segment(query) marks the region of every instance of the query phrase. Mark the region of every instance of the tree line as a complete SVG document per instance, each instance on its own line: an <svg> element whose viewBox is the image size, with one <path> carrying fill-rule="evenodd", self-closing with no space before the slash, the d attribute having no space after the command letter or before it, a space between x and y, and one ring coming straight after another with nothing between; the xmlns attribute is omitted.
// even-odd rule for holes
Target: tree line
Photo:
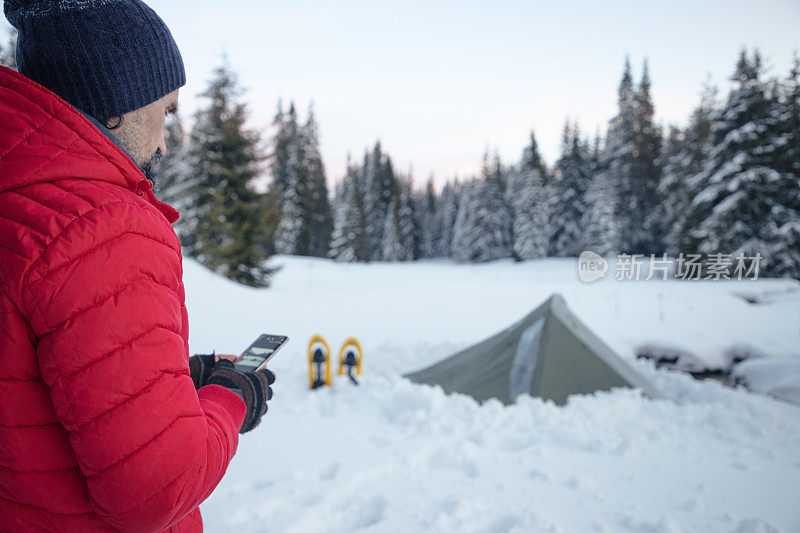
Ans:
<svg viewBox="0 0 800 533"><path fill-rule="evenodd" d="M422 188L414 188L412 174L398 171L379 141L358 160L349 157L344 177L329 195L313 110L301 121L294 105L279 106L273 122L274 133L263 151L257 133L244 129L244 104L237 103L235 79L227 67L219 67L206 95L210 105L198 113L188 142L167 161L161 194L185 213L177 228L186 251L211 268L246 284L265 284L270 273L264 262L273 253L328 257L341 261L405 261L446 256L460 262L576 256L586 249L602 254L761 254L764 275L797 277L800 268L800 60L796 59L785 77L767 77L759 52L742 51L736 64L729 93L722 100L713 86L707 84L685 127L669 126L666 132L655 120L647 62L637 83L626 60L618 91L618 108L604 135L586 136L577 123L566 121L558 159L550 168L541 157L533 131L519 161L506 165L496 154L484 153L480 174L467 180L452 180L438 191L430 178ZM256 193L252 185L263 162L271 178L264 192Z"/></svg>
<svg viewBox="0 0 800 533"><path fill-rule="evenodd" d="M415 187L411 173L398 171L379 141L358 159L348 156L346 171L331 195L328 189L313 109L302 120L294 104L278 105L269 139L247 126L247 110L234 74L225 63L216 69L204 94L207 103L196 113L190 133L184 132L179 117L168 124L168 153L157 181L159 198L176 206L183 214L176 227L185 252L213 270L247 285L267 285L271 272L266 260L275 253L333 258L339 261L406 261L443 256L461 262L577 256L585 249L601 254L761 254L764 275L796 277L800 276L800 61L796 54L787 75L768 76L759 51L741 50L731 78L733 84L724 98L708 82L685 127L663 127L655 121L647 62L637 83L626 60L617 93L617 111L603 135L587 136L576 122L564 124L558 159L549 167L541 157L533 131L518 161L505 165L496 154L484 153L480 174L465 180L452 179L438 191L431 177L423 187ZM0 57L9 58L7 46Z"/></svg>
<svg viewBox="0 0 800 533"><path fill-rule="evenodd" d="M484 154L480 175L462 182L450 182L438 194L430 181L423 190L412 190L409 176L398 176L392 170L391 161L378 144L359 166L351 163L334 199L335 225L329 256L345 261L406 260L429 257L449 257L461 262L477 262L505 258L524 259L576 256L586 249L602 254L693 254L762 255L762 274L797 277L800 272L800 60L795 56L790 72L783 78L767 77L759 51L741 51L732 78L733 84L725 99L720 99L715 88L707 84L685 128L670 126L665 133L655 120L647 62L636 84L627 60L618 89L618 109L603 137L583 135L578 124L569 122L564 125L558 161L550 169L543 161L533 132L518 162L505 166L497 155Z"/></svg>

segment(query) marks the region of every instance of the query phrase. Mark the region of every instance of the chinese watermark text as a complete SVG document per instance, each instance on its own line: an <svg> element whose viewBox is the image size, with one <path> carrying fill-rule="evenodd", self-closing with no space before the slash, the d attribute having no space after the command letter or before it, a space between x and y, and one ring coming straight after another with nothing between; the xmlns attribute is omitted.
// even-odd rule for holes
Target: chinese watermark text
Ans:
<svg viewBox="0 0 800 533"><path fill-rule="evenodd" d="M736 255L720 253L713 253L708 255L679 253L677 257L669 257L665 254L650 254L648 258L645 254L619 254L616 261L614 278L619 281L632 281L657 279L666 280L670 278L685 280L757 280L763 258L760 253L748 256L743 253ZM578 273L581 281L588 283L604 278L609 266L605 258L591 251L585 251L579 256Z"/></svg>

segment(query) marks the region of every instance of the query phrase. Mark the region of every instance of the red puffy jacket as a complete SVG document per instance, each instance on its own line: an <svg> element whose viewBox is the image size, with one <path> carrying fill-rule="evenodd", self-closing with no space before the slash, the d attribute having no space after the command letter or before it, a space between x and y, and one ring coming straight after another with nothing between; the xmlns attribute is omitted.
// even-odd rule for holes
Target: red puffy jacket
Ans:
<svg viewBox="0 0 800 533"><path fill-rule="evenodd" d="M238 435L245 413L244 402L230 390L212 385L195 391L188 371L188 336L180 246L171 225L178 212L154 198L149 181L127 155L74 108L48 90L17 73L0 66L0 531L89 531L119 529L137 531L197 531L203 529L198 507L221 479L237 447Z"/></svg>

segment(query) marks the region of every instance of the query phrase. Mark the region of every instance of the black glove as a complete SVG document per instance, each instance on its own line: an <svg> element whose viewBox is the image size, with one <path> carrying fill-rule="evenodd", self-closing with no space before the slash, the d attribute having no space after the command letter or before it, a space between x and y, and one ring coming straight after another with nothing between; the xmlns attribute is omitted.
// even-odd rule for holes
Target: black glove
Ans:
<svg viewBox="0 0 800 533"><path fill-rule="evenodd" d="M270 386L275 382L275 376L271 371L264 369L257 372L242 372L236 369L231 361L222 359L216 363L212 372L208 379L207 384L217 384L232 390L241 396L246 404L247 410L240 432L245 433L256 427L267 410L267 401L272 398L272 390Z"/></svg>
<svg viewBox="0 0 800 533"><path fill-rule="evenodd" d="M196 390L204 386L208 383L208 379L214 369L215 361L215 355L196 354L191 356L189 359L190 374Z"/></svg>

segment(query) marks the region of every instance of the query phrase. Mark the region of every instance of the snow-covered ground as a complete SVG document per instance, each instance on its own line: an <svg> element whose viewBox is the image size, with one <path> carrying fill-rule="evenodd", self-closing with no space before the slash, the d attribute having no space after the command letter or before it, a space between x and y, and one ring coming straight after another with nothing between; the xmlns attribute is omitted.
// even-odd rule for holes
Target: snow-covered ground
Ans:
<svg viewBox="0 0 800 533"><path fill-rule="evenodd" d="M239 450L220 486L202 507L207 531L603 531L670 532L685 531L800 532L800 405L655 368L633 357L641 347L683 353L686 367L725 368L736 355L762 355L754 371L754 388L768 392L798 389L795 370L800 362L800 282L785 280L727 282L627 281L602 280L586 286L577 279L575 260L501 261L480 265L455 265L447 260L409 263L339 264L324 260L280 256L274 262L283 266L269 289L249 289L220 278L187 259L184 271L190 317L190 348L195 352L239 352L262 332L285 334L291 338L271 365L278 378L270 408L260 427L240 439ZM445 395L440 389L411 383L400 375L427 365L492 334L525 315L554 292L560 292L577 315L666 395L666 400L647 400L631 389L574 398L563 408L525 396L509 408L492 401L480 405L467 396ZM362 386L356 388L340 378L330 390L307 390L306 346L310 336L325 335L334 350L351 334L362 342L365 353Z"/></svg>

